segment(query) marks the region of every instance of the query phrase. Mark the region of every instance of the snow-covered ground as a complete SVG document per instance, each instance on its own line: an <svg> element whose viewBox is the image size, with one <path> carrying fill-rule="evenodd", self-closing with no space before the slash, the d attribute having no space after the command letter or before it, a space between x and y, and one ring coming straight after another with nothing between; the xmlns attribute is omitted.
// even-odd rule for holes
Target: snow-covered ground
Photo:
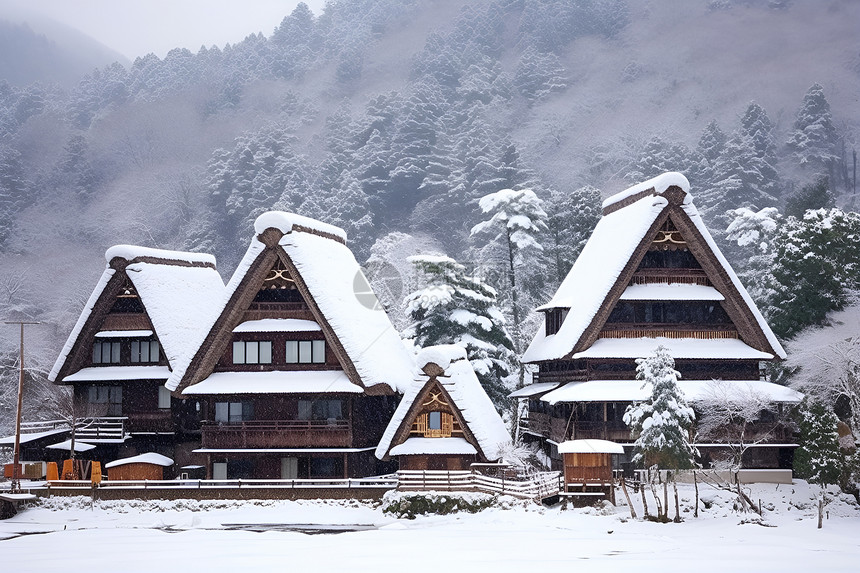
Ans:
<svg viewBox="0 0 860 573"><path fill-rule="evenodd" d="M0 559L4 571L112 570L229 571L309 570L324 571L522 571L570 568L606 571L857 571L860 566L860 509L851 497L831 492L823 530L816 529L815 488L797 480L794 485L754 485L747 488L751 498L764 506L764 519L735 511L733 495L701 485L700 517L692 517L693 487L681 484L683 524L661 524L630 520L628 507L564 510L514 502L476 514L460 514L397 520L383 513L378 505L347 501L170 501L101 501L91 505L88 498L51 498L0 523ZM356 531L314 535L289 529L289 525L305 531L339 526ZM634 501L638 514L642 516L641 500Z"/></svg>

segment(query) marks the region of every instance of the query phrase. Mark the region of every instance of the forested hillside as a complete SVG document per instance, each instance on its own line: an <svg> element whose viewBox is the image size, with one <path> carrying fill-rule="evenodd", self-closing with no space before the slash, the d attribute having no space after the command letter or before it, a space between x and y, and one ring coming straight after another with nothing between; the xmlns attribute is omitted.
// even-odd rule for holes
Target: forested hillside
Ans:
<svg viewBox="0 0 860 573"><path fill-rule="evenodd" d="M43 321L31 330L28 365L48 370L102 269L105 248L118 242L215 253L222 276L228 277L247 246L255 216L272 208L294 211L345 227L358 260L386 261L402 271L405 287L386 300L399 327L409 323L401 299L423 285L404 258L419 253L448 254L496 289L518 351L536 325L531 309L556 289L597 219L602 196L667 170L684 172L706 220L781 335L787 337L849 303L858 282L858 217L852 213L856 198L855 151L860 115L859 3L838 0L820 2L705 0L642 3L629 0L476 0L333 0L317 18L302 4L269 35L253 35L236 45L139 57L128 67L116 63L88 74L71 90L50 83L16 87L0 78L0 316ZM514 252L519 298L512 299L498 235L470 234L471 228L494 215L479 208L479 198L505 188L531 189L542 203L534 243ZM810 315L798 318L792 310L801 289L823 294ZM9 326L0 336L3 365L15 363L17 332ZM807 209L823 209L815 219L804 218ZM0 387L0 409L10 405Z"/></svg>

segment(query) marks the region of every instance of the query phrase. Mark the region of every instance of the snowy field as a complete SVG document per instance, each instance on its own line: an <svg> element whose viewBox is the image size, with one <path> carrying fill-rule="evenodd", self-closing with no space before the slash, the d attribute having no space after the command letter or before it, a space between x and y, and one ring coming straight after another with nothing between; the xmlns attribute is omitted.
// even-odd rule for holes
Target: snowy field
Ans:
<svg viewBox="0 0 860 573"><path fill-rule="evenodd" d="M515 502L477 514L420 517L414 520L394 519L373 504L337 501L202 501L101 501L91 507L89 498L50 498L0 523L0 561L3 571L119 570L124 571L344 571L501 571L564 570L637 571L823 571L860 571L860 510L850 496L831 493L823 530L816 529L815 489L797 480L794 485L755 485L748 488L751 499L763 502L764 518L737 512L731 494L702 486L699 519L692 517L692 488L681 485L683 524L661 524L630 520L628 508L560 510ZM318 534L334 525L354 531ZM641 500L634 501L641 517Z"/></svg>

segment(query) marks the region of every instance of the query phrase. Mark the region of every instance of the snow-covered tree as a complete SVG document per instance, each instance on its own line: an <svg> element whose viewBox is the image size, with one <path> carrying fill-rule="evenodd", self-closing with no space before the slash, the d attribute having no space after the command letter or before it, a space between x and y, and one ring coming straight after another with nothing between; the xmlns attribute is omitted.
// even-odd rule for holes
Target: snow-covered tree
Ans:
<svg viewBox="0 0 860 573"><path fill-rule="evenodd" d="M441 344L456 344L463 347L485 391L499 410L504 410L508 404L508 389L503 381L515 370L516 357L513 343L505 328L505 317L496 305L496 291L479 279L469 275L465 267L447 256L417 255L409 258L424 284L405 298L406 312L413 322L404 333L408 338L413 338L416 345L423 347Z"/></svg>
<svg viewBox="0 0 860 573"><path fill-rule="evenodd" d="M825 96L823 87L817 83L810 87L804 97L787 143L795 163L815 174L829 174L833 165L837 160L836 149L838 137L831 113L830 105Z"/></svg>
<svg viewBox="0 0 860 573"><path fill-rule="evenodd" d="M828 209L835 207L835 200L833 195L830 190L829 182L827 177L820 177L817 181L804 185L797 192L786 198L784 211L787 216L793 216L797 218L802 218L807 210Z"/></svg>
<svg viewBox="0 0 860 573"><path fill-rule="evenodd" d="M479 202L480 210L491 218L474 226L471 231L472 237L488 237L489 240L483 250L483 261L493 261L503 266L506 288L510 294L510 315L513 321L514 344L517 352L521 352L525 337L521 327L526 311L520 297L522 277L527 274L527 267L534 262L544 251L539 238L547 229L546 220L547 216L543 208L543 203L531 189L520 190L505 189L482 197ZM501 257L490 254L494 249Z"/></svg>
<svg viewBox="0 0 860 573"><path fill-rule="evenodd" d="M769 441L787 422L777 414L781 412L769 397L746 386L731 381L713 380L708 385L706 392L696 403L696 408L699 413L699 421L697 427L697 440L703 442L718 442L725 445L725 458L712 460L715 468L736 471L743 467L743 458L746 451L757 444ZM763 411L769 413L764 415L772 421L761 423Z"/></svg>
<svg viewBox="0 0 860 573"><path fill-rule="evenodd" d="M636 438L634 445L634 461L669 469L687 469L695 466L694 456L698 453L690 441L690 430L695 420L695 414L692 408L688 406L682 390L678 386L677 382L680 375L675 369L674 360L665 347L659 345L649 357L637 359L636 379L644 385L651 385L651 396L648 401L629 406L624 415L624 422L630 427L632 436Z"/></svg>
<svg viewBox="0 0 860 573"><path fill-rule="evenodd" d="M794 453L793 467L797 477L806 479L810 482L823 485L839 483L845 456L840 452L839 436L837 430L838 419L831 409L819 402L806 400L799 411L800 445Z"/></svg>

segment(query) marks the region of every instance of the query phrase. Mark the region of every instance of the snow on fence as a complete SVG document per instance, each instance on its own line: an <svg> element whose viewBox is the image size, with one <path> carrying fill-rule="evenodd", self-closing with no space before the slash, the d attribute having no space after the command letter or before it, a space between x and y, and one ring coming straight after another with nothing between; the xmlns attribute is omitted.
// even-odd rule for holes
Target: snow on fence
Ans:
<svg viewBox="0 0 860 573"><path fill-rule="evenodd" d="M397 472L398 489L409 491L476 491L513 496L526 499L544 499L558 494L560 489L560 472L544 472L519 479L489 476L469 471L425 470L401 470Z"/></svg>
<svg viewBox="0 0 860 573"><path fill-rule="evenodd" d="M380 477L335 479L236 479L215 480L195 479L157 480L104 480L98 483L93 483L87 480L63 480L46 482L46 488L77 489L83 490L100 489L121 490L152 489L258 489L391 489L397 487L397 479L394 475Z"/></svg>

